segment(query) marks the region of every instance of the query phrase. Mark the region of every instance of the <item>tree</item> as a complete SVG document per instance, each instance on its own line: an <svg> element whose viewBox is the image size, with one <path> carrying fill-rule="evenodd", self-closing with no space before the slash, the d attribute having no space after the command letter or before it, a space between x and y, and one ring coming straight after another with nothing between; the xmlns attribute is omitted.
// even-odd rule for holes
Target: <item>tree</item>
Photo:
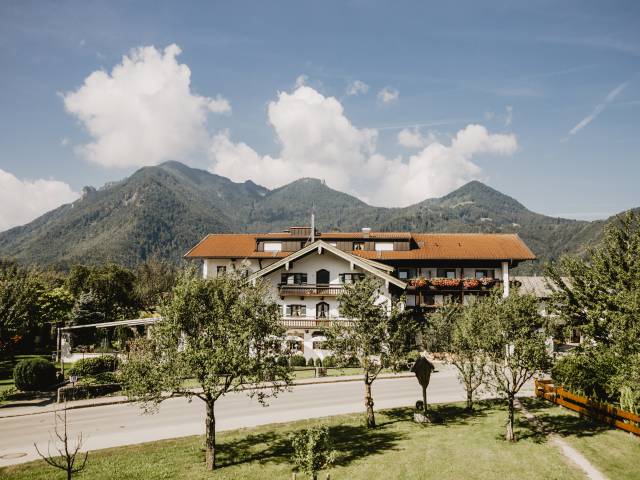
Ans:
<svg viewBox="0 0 640 480"><path fill-rule="evenodd" d="M585 257L563 257L558 263L546 266L546 270L551 282L557 289L550 302L551 311L570 327L579 327L586 340L570 354L577 357L556 370L563 381L571 380L571 387L591 395L598 395L600 400L619 401L624 387L628 398L630 385L639 385L631 373L635 371L632 365L633 359L640 355L640 324L640 214L632 211L619 217L605 227L603 240L599 246L587 250ZM596 385L592 376L580 374L581 367L596 364L606 358L608 366L606 375L599 375ZM635 394L640 396L640 386Z"/></svg>
<svg viewBox="0 0 640 480"><path fill-rule="evenodd" d="M542 328L543 320L539 312L539 303L533 295L521 295L514 290L508 297L503 298L497 293L476 301L483 306L474 310L481 329L478 333L487 355L488 364L486 384L500 395L506 397L508 402L508 419L506 437L507 441L515 441L514 425L515 415L515 397L520 390L536 373L547 370L550 366L550 356L547 351L545 334Z"/></svg>
<svg viewBox="0 0 640 480"><path fill-rule="evenodd" d="M98 299L96 294L91 290L86 292L81 292L72 309L70 316L70 321L72 326L76 326L89 325L97 323L101 323L106 320L102 302ZM94 342L96 337L96 333L95 329L79 329L74 332L75 342L79 344L88 344Z"/></svg>
<svg viewBox="0 0 640 480"><path fill-rule="evenodd" d="M486 310L490 303L479 301L473 301L470 305L466 306L453 302L448 302L434 314L430 318L426 324L426 331L422 336L425 340L425 350L448 352L445 361L452 364L457 369L459 378L465 387L466 395L466 409L473 410L473 395L483 383L485 378L488 360L482 340L483 322L491 313Z"/></svg>
<svg viewBox="0 0 640 480"><path fill-rule="evenodd" d="M51 440L48 444L46 455L40 451L36 443L34 446L39 456L49 465L60 470L64 470L67 474L67 480L71 480L73 475L80 472L85 469L88 458L88 452L85 453L81 463L76 463L79 454L83 444L82 434L80 432L73 447L70 443L67 427L67 410L66 404L61 414L59 411L54 412L55 420L54 434L60 445L56 445L56 441L52 440L58 455L51 455Z"/></svg>
<svg viewBox="0 0 640 480"><path fill-rule="evenodd" d="M336 452L331 447L331 440L328 427L326 425L323 425L302 430L294 434L292 439L293 455L293 463L297 469L310 475L316 480L319 471L329 466L335 461Z"/></svg>
<svg viewBox="0 0 640 480"><path fill-rule="evenodd" d="M362 369L365 389L366 423L369 428L375 427L374 404L371 387L381 371L385 368L397 370L406 365L416 331L414 324L402 307L402 301L390 301L381 296L381 283L371 276L351 284L346 284L343 291L338 297L341 315L347 318L348 322L336 321L327 332L327 349L333 350L335 359L339 365L346 365L356 360Z"/></svg>
<svg viewBox="0 0 640 480"><path fill-rule="evenodd" d="M152 327L149 338L140 338L133 341L128 357L122 368L125 394L140 403L145 410L152 413L159 403L171 396L181 395L202 400L206 407L206 466L210 471L216 467L215 404L219 398L230 392L246 389L262 403L271 395L275 395L290 384L290 367L280 360L284 353L282 338L284 331L280 323L280 312L277 304L269 299L268 286L258 280L253 286L242 272L233 272L210 279L201 279L194 269L188 269L180 275L170 297L160 308L163 319ZM184 388L184 378L195 378L201 391Z"/></svg>
<svg viewBox="0 0 640 480"><path fill-rule="evenodd" d="M137 266L135 273L135 292L141 303L142 309L152 312L159 304L162 299L169 294L175 284L177 272L175 266L165 261L152 258Z"/></svg>

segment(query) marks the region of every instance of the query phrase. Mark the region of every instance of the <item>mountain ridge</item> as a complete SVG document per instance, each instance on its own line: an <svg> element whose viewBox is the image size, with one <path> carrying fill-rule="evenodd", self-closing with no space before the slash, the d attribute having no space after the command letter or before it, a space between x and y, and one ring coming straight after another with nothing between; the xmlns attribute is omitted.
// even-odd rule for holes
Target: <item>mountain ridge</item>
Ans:
<svg viewBox="0 0 640 480"><path fill-rule="evenodd" d="M518 233L542 262L554 259L563 254L580 252L591 242L597 241L605 221L591 222L551 217L530 211L518 201L478 181L472 181L441 197L428 199L406 207L377 207L369 205L353 196L331 188L320 179L302 178L272 190L250 181L239 182L171 160L160 165L141 168L128 177L97 189L86 187L80 199L48 212L29 223L0 233L0 255L26 263L52 265L63 268L73 263L95 263L111 261L131 266L147 258L156 257L179 263L184 253L208 233L277 231L296 224L307 224L312 206L316 211L316 224L320 230L358 230L364 226L383 231L402 230L461 233L468 232ZM540 270L538 264L520 268L532 271Z"/></svg>

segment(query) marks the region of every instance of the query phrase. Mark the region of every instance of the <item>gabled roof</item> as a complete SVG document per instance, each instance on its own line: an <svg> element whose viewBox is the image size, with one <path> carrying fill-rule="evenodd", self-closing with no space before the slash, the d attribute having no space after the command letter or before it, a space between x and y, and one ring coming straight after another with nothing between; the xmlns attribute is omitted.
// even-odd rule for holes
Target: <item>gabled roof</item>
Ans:
<svg viewBox="0 0 640 480"><path fill-rule="evenodd" d="M250 275L249 280L254 280L286 266L287 263L319 250L325 250L341 258L382 279L386 282L392 283L402 289L406 289L407 284L397 278L390 275L375 265L376 262L361 258L339 249L321 240L317 240L303 248Z"/></svg>

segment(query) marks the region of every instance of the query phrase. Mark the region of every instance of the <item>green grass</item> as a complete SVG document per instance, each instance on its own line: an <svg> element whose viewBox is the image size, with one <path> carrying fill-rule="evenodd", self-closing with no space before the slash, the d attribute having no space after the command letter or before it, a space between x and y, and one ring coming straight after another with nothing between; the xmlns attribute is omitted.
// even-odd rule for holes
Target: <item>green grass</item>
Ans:
<svg viewBox="0 0 640 480"><path fill-rule="evenodd" d="M445 423L425 426L412 422L412 409L395 409L377 413L378 428L369 431L363 426L362 415L348 415L226 432L218 435L218 460L220 468L212 474L204 470L203 437L189 437L97 451L90 454L87 470L73 478L94 480L115 479L253 479L258 480L291 478L289 435L298 429L320 423L328 423L338 456L336 464L329 471L332 479L432 479L443 480L464 479L582 479L581 473L565 461L557 449L529 429L526 424L519 424L517 432L521 440L514 444L506 443L503 438L506 413L503 406L488 402L480 404L472 415L467 414L460 405L435 406ZM52 480L65 477L39 461L0 470L0 477L18 480Z"/></svg>
<svg viewBox="0 0 640 480"><path fill-rule="evenodd" d="M635 436L618 429L614 429L586 418L582 418L576 413L565 408L555 406L549 407L550 403L531 399L526 401L526 407L540 418L556 433L563 438L574 448L580 452L598 469L608 478L624 480L635 480L640 479L640 437Z"/></svg>

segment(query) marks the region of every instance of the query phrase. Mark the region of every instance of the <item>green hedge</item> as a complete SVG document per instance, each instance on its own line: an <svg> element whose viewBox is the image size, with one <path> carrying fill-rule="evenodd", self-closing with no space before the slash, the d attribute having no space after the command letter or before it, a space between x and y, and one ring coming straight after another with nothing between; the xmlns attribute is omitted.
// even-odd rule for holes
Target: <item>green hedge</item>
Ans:
<svg viewBox="0 0 640 480"><path fill-rule="evenodd" d="M55 365L49 361L41 358L32 358L19 361L14 369L13 376L15 385L18 390L29 392L36 391L45 391L51 389L57 382L57 378Z"/></svg>
<svg viewBox="0 0 640 480"><path fill-rule="evenodd" d="M58 389L58 402L100 397L108 394L117 392L121 390L122 386L118 384L90 385L84 385L76 384L75 386L69 385Z"/></svg>
<svg viewBox="0 0 640 480"><path fill-rule="evenodd" d="M303 355L295 354L297 355L293 355L290 359L290 366L295 367L306 366L306 361Z"/></svg>
<svg viewBox="0 0 640 480"><path fill-rule="evenodd" d="M111 355L102 355L104 356L86 358L78 361L69 369L69 375L86 376L94 376L102 373L111 372L115 370L117 363L116 357Z"/></svg>

